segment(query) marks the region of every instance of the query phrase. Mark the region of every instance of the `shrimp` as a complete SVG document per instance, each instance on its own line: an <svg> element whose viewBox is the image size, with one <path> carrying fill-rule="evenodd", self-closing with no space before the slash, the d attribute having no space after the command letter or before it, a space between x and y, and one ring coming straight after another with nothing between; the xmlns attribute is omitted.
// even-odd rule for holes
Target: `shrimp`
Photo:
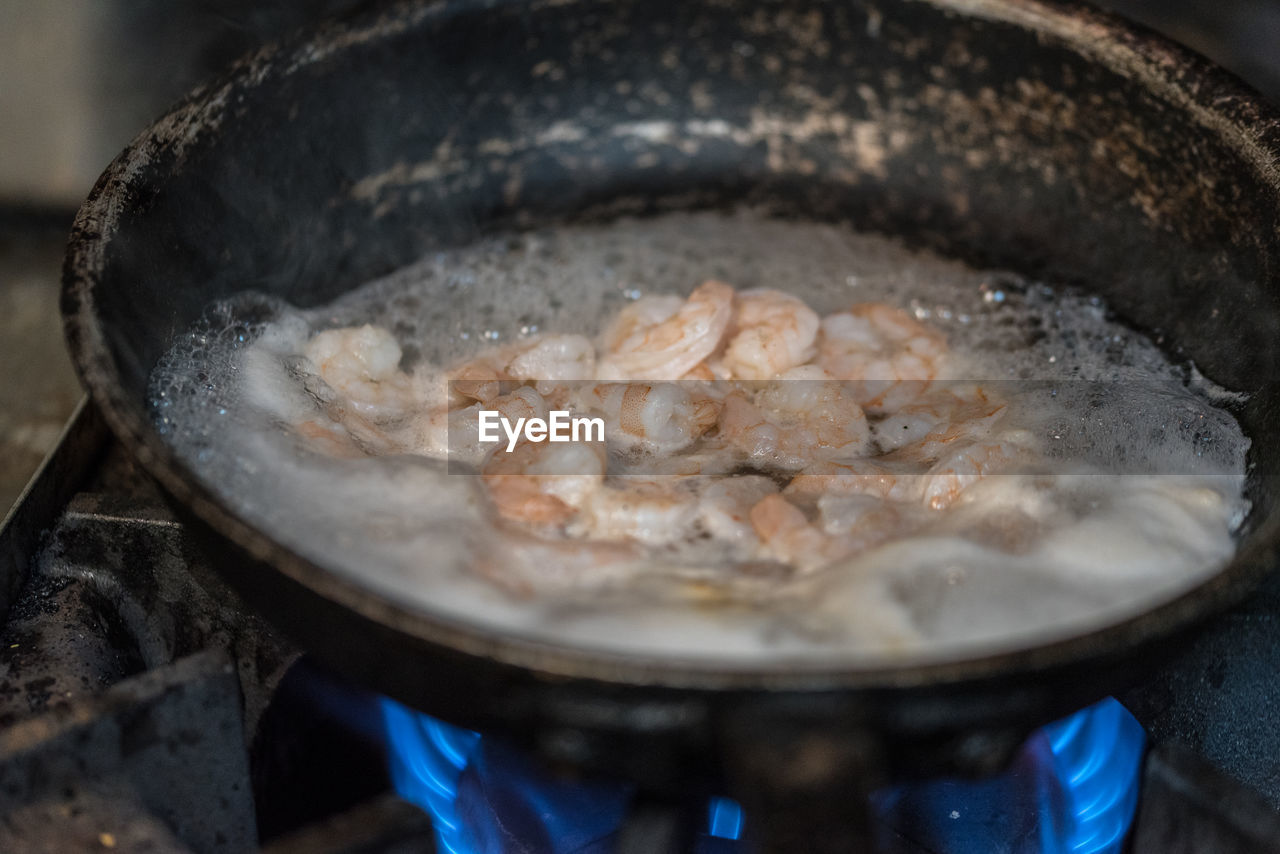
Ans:
<svg viewBox="0 0 1280 854"><path fill-rule="evenodd" d="M1006 410L1006 405L977 386L965 386L933 391L906 405L871 428L877 444L884 453L903 449L903 454L918 459L937 458L950 446L958 442L981 439L989 434Z"/></svg>
<svg viewBox="0 0 1280 854"><path fill-rule="evenodd" d="M548 334L518 342L466 361L448 371L450 398L453 405L468 405L473 401L487 404L515 384L530 382L543 394L549 393L555 385L566 381L591 379L595 372L595 350L591 342L582 335Z"/></svg>
<svg viewBox="0 0 1280 854"><path fill-rule="evenodd" d="M384 328L367 324L363 326L331 329L319 333L309 340L303 354L324 381L348 400L353 408L365 415L376 416L399 413L413 407L413 390L410 377L398 368L403 353L392 334Z"/></svg>
<svg viewBox="0 0 1280 854"><path fill-rule="evenodd" d="M749 513L751 524L767 555L795 566L803 573L810 573L850 556L866 547L869 540L858 533L849 531L832 535L810 522L802 510L778 493L766 496L754 505Z"/></svg>
<svg viewBox="0 0 1280 854"><path fill-rule="evenodd" d="M617 351L624 341L632 336L670 320L681 308L685 302L681 297L671 294L644 296L622 308L601 334L598 341L601 351L607 353Z"/></svg>
<svg viewBox="0 0 1280 854"><path fill-rule="evenodd" d="M371 325L327 330L308 341L305 359L270 354L265 366L301 375L304 387L284 418L313 446L336 457L415 452L474 465L503 535L487 543L481 571L506 588L524 593L547 589L591 591L630 583L710 601L754 601L874 547L919 525L964 531L987 518L977 492L1007 492L999 481L974 488L986 478L1036 459L1029 433L1001 429L1007 406L978 385L935 385L947 367L945 338L902 311L880 303L860 304L823 319L793 295L770 289L735 290L723 282L705 281L687 297L649 296L625 307L595 342L580 335L548 334L504 344L445 370L401 371L402 352L389 331ZM518 441L512 448L480 442L479 413L494 409L510 422L547 417L553 408L603 414L607 442ZM1003 536L1024 535L1025 520L1011 516L992 529ZM747 465L794 475L782 490L776 478L739 473ZM653 570L655 557L671 558L666 569Z"/></svg>
<svg viewBox="0 0 1280 854"><path fill-rule="evenodd" d="M636 379L662 381L677 380L694 368L718 348L732 314L733 288L721 282L710 280L697 287L675 313L662 320L650 323L648 318L631 317L620 327L612 328L603 338L605 354L599 361L598 377L607 380Z"/></svg>
<svg viewBox="0 0 1280 854"><path fill-rule="evenodd" d="M800 470L815 460L849 459L865 454L870 442L870 430L863 411L844 391L841 384L833 381L795 380L785 378L765 385L757 394L754 402L740 389L726 396L719 424L720 436L754 463L790 470Z"/></svg>
<svg viewBox="0 0 1280 854"><path fill-rule="evenodd" d="M853 381L851 390L856 400L869 412L877 415L892 412L917 399L940 372L946 352L945 339L940 333L922 324L905 312L882 303L865 303L829 316L822 321L816 363L836 378Z"/></svg>
<svg viewBox="0 0 1280 854"><path fill-rule="evenodd" d="M630 476L591 493L583 504L580 514L567 531L572 536L582 536L597 540L632 540L651 546L660 546L680 540L688 534L693 523L697 500L682 478L665 477L649 478Z"/></svg>
<svg viewBox="0 0 1280 854"><path fill-rule="evenodd" d="M929 509L942 510L951 505L967 487L990 475L1032 462L1031 437L1027 431L1013 430L999 434L992 440L967 444L953 449L928 468L909 469L902 458L891 460L860 460L841 463L827 462L807 467L787 485L783 495L799 499L819 499L824 495L867 495L903 503L921 503Z"/></svg>
<svg viewBox="0 0 1280 854"><path fill-rule="evenodd" d="M657 453L672 453L687 447L716 423L720 409L718 402L704 395L696 394L681 384L632 382L598 384L583 395L587 407L605 414L608 442L623 449L640 448Z"/></svg>
<svg viewBox="0 0 1280 854"><path fill-rule="evenodd" d="M817 509L822 528L827 534L835 536L859 536L863 538L865 548L888 539L898 531L903 521L903 514L890 503L870 495L834 495L828 494L820 497L817 502Z"/></svg>
<svg viewBox="0 0 1280 854"><path fill-rule="evenodd" d="M449 403L450 407L467 406L474 402L487 404L503 392L503 382L509 378L495 360L481 357L458 366L448 373L447 383Z"/></svg>
<svg viewBox="0 0 1280 854"><path fill-rule="evenodd" d="M413 450L413 443L405 438L405 428L413 423L416 413L407 410L415 404L410 396L403 402L406 409L388 408L372 411L367 407L357 407L351 399L337 390L320 376L299 371L301 386L310 403L310 416L294 422L294 429L309 442L312 449L323 451L331 456L351 458L402 453Z"/></svg>
<svg viewBox="0 0 1280 854"><path fill-rule="evenodd" d="M922 473L914 473L870 459L861 459L842 462L826 461L807 466L788 483L782 493L790 498L817 500L826 494L839 496L866 495L881 499L903 502L918 501L923 488Z"/></svg>
<svg viewBox="0 0 1280 854"><path fill-rule="evenodd" d="M777 485L769 478L757 475L740 475L710 479L700 493L697 521L700 527L714 538L730 547L741 544L753 546L759 541L750 522L750 510L763 498L778 491Z"/></svg>
<svg viewBox="0 0 1280 854"><path fill-rule="evenodd" d="M1011 430L997 436L995 441L976 443L953 451L937 462L924 478L923 499L927 506L934 509L944 509L956 501L965 489L985 477L1028 464L1034 460L1031 434L1024 430Z"/></svg>
<svg viewBox="0 0 1280 854"><path fill-rule="evenodd" d="M722 378L715 373L710 365L705 361L697 364L680 379L688 381L710 382Z"/></svg>
<svg viewBox="0 0 1280 854"><path fill-rule="evenodd" d="M492 445L480 441L480 412L484 410L495 411L515 424L519 419L544 418L548 415L548 404L532 386L521 386L509 393L491 399L486 403L475 403L463 408L440 407L429 413L421 425L414 445L419 452L432 456L446 458L452 462L476 465L493 449Z"/></svg>
<svg viewBox="0 0 1280 854"><path fill-rule="evenodd" d="M505 519L542 525L564 526L601 488L604 481L605 455L600 443L554 443L524 441L518 444L510 453L500 449L491 455L482 470L482 478L497 512Z"/></svg>
<svg viewBox="0 0 1280 854"><path fill-rule="evenodd" d="M753 289L738 293L734 301L734 317L728 335L728 343L720 362L732 378L750 380L771 379L812 359L815 354L814 345L820 325L820 317L803 302L794 296L772 289Z"/></svg>
<svg viewBox="0 0 1280 854"><path fill-rule="evenodd" d="M563 334L551 334L537 337L513 354L505 366L507 375L518 380L533 381L537 384L592 379L595 374L596 351L590 340L581 335Z"/></svg>

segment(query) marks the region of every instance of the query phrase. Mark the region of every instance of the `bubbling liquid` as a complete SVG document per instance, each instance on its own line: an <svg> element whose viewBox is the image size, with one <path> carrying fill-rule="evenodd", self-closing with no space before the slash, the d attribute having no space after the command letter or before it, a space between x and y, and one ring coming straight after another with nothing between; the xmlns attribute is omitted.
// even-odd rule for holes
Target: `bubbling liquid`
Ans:
<svg viewBox="0 0 1280 854"><path fill-rule="evenodd" d="M743 666L781 661L860 662L949 658L1052 639L1144 609L1212 574L1230 558L1247 505L1242 496L1247 439L1224 406L1234 398L1163 355L1154 342L1112 320L1099 300L908 250L888 238L740 213L684 214L495 237L435 255L320 308L303 310L251 292L212 307L198 326L180 337L152 375L150 401L158 428L201 478L243 517L318 564L440 618L558 644ZM343 459L317 452L297 432L323 405L302 353L319 330L372 324L391 330L404 354L399 367L417 377L487 349L546 332L596 335L604 320L645 295L688 291L708 278L794 294L822 315L872 300L897 305L943 333L969 379L998 387L1009 408L1005 420L1033 436L1052 472L988 477L964 489L965 500L902 536L844 558L820 573L781 580L736 571L737 555L714 541L691 539L648 554L646 571L623 570L593 545L525 540L496 549L492 511L477 478L451 473L443 460L404 454ZM536 565L550 583L521 590L493 584L478 564Z"/></svg>

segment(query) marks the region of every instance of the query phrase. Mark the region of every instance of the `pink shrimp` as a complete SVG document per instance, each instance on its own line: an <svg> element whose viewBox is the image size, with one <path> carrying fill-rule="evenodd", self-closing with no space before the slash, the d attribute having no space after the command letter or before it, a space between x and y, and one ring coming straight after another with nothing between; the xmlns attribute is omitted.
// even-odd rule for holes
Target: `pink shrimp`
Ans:
<svg viewBox="0 0 1280 854"><path fill-rule="evenodd" d="M604 337L606 353L599 362L598 376L602 379L676 380L682 377L718 348L732 314L733 289L728 285L711 279L697 287L674 314L656 323L635 322Z"/></svg>
<svg viewBox="0 0 1280 854"><path fill-rule="evenodd" d="M846 459L861 456L869 447L870 433L863 411L844 391L839 382L783 379L767 384L758 391L753 402L744 391L735 391L726 396L719 423L720 436L754 463L792 470L803 468L814 460Z"/></svg>
<svg viewBox="0 0 1280 854"><path fill-rule="evenodd" d="M890 508L882 506L845 520L846 524L838 530L830 531L809 521L804 512L780 494L764 496L750 511L751 523L768 556L796 566L801 572L810 573L852 556L884 540L891 534L896 516Z"/></svg>
<svg viewBox="0 0 1280 854"><path fill-rule="evenodd" d="M878 423L873 429L877 444L883 452L896 452L895 457L917 460L937 459L949 448L959 443L978 440L990 434L1007 409L1005 403L989 394L979 385L932 390L919 399L904 406Z"/></svg>
<svg viewBox="0 0 1280 854"><path fill-rule="evenodd" d="M792 295L769 289L753 289L738 293L734 301L734 315L728 335L728 342L720 362L734 379L757 380L771 379L807 362L814 357L814 344L820 325L820 317L803 302Z"/></svg>
<svg viewBox="0 0 1280 854"><path fill-rule="evenodd" d="M601 444L584 442L564 443L520 442L510 453L500 449L490 455L482 470L483 481L498 514L507 519L543 525L564 526L603 485L606 455Z"/></svg>
<svg viewBox="0 0 1280 854"><path fill-rule="evenodd" d="M917 501L924 486L919 473L913 473L870 459L860 459L841 462L829 461L817 463L806 467L789 482L784 491L786 496L814 500L825 494L836 495L867 495L895 501Z"/></svg>
<svg viewBox="0 0 1280 854"><path fill-rule="evenodd" d="M360 327L349 327L326 330L312 337L305 347L304 355L327 384L346 398L354 409L366 415L375 416L398 413L414 407L412 384L408 375L398 369L403 351L387 329L366 324Z"/></svg>
<svg viewBox="0 0 1280 854"><path fill-rule="evenodd" d="M934 465L924 479L922 493L926 505L934 509L944 509L956 501L967 487L988 476L1013 470L1032 462L1036 458L1031 450L1031 437L1027 431L1015 430L1005 432L992 441L977 443L951 451Z"/></svg>
<svg viewBox="0 0 1280 854"><path fill-rule="evenodd" d="M854 396L867 411L878 414L894 411L918 398L939 374L946 354L946 342L941 333L922 324L905 312L882 303L865 303L829 316L822 321L816 363L836 378L851 381Z"/></svg>
<svg viewBox="0 0 1280 854"><path fill-rule="evenodd" d="M587 408L604 414L608 441L624 449L636 447L662 453L671 453L689 446L716 423L720 410L719 402L701 393L695 384L634 382L621 383L604 383L594 386L581 396Z"/></svg>

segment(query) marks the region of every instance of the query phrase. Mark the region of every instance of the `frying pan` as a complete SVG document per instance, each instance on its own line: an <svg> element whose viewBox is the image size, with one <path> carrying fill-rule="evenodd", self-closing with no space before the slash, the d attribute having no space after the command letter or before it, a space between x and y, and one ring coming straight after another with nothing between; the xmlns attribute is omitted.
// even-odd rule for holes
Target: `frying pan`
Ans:
<svg viewBox="0 0 1280 854"><path fill-rule="evenodd" d="M208 558L253 605L325 662L364 685L462 725L504 735L555 761L627 775L651 787L706 785L708 775L763 811L847 812L848 793L903 775L998 768L1028 730L1120 688L1188 638L1195 625L1242 597L1270 570L1280 530L1274 471L1280 413L1271 385L1280 364L1279 124L1275 113L1233 77L1161 38L1081 5L1033 0L608 0L414 2L366 9L315 34L260 52L187 100L139 136L101 177L75 221L64 273L65 332L79 373L112 430L178 506ZM224 504L159 437L146 410L147 376L173 339L213 301L250 287L311 307L439 249L496 229L737 204L884 232L974 263L1089 288L1136 328L1149 330L1219 384L1253 394L1238 415L1253 440L1247 493L1254 504L1234 560L1223 571L1174 599L1105 629L1006 653L922 666L717 668L561 647L497 634L413 611L298 556ZM610 129L648 122L653 134L622 136Z"/></svg>

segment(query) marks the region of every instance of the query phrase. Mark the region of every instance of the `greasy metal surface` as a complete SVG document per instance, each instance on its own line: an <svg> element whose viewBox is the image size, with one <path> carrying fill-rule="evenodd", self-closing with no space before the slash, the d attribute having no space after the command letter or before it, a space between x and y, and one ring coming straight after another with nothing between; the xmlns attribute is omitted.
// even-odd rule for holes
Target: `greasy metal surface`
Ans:
<svg viewBox="0 0 1280 854"><path fill-rule="evenodd" d="M429 820L424 812L392 795L386 795L362 806L283 838L265 847L262 854L359 854L363 852L383 854L431 854L435 851L434 834Z"/></svg>
<svg viewBox="0 0 1280 854"><path fill-rule="evenodd" d="M88 429L86 412L73 422L52 460L67 460L94 450L79 468L59 468L64 491L78 484L84 489L68 501L24 503L11 528L0 535L32 541L43 533L38 553L32 547L19 566L25 582L0 630L0 726L90 697L122 678L206 649L224 649L235 657L245 693L245 715L250 736L278 681L296 655L259 618L247 611L201 560L191 558L186 537L152 483L142 477L117 445L100 452L101 438Z"/></svg>
<svg viewBox="0 0 1280 854"><path fill-rule="evenodd" d="M68 715L142 672L163 668L191 652L216 650L234 660L241 688L231 700L244 706L240 751L249 748L249 769L241 783L258 808L258 829L264 840L341 811L388 788L376 698L302 661L189 550L183 529L166 508L158 491L115 443L78 466L60 466L67 489L79 483L81 490L69 501L34 497L17 517L5 536L41 544L18 575L26 579L0 629L0 730L49 714ZM157 813L130 788L126 772L104 773L101 783L90 781L67 798L24 802L3 813L7 828L23 836L26 850L68 850L82 842L95 849L105 816L115 818L120 849L179 845ZM65 461L83 455L82 431L70 429L53 459ZM65 755L47 761L74 761L85 751L78 741L58 742ZM173 808L199 809L181 789L175 789ZM192 712L188 723L202 730L217 722Z"/></svg>
<svg viewBox="0 0 1280 854"><path fill-rule="evenodd" d="M167 845L178 840L198 854L249 851L254 845L253 805L247 783L248 770L241 729L239 690L233 665L223 652L195 655L121 683L101 695L9 727L0 734L0 811L15 815L12 821L0 821L0 849L8 851L75 850L102 844L102 833L131 850L148 838ZM95 827L85 820L66 823L80 809L102 822ZM87 807L106 796L114 805L104 809ZM59 816L64 820L39 824L32 816Z"/></svg>
<svg viewBox="0 0 1280 854"><path fill-rule="evenodd" d="M1276 396L1264 387L1280 375L1276 154L1280 123L1236 81L1178 48L1081 7L1029 0L904 2L560 2L403 4L247 61L238 74L199 93L142 136L103 176L77 219L65 273L64 313L76 363L116 434L205 531L229 578L305 645L354 678L453 720L518 731L555 759L613 756L627 773L678 773L685 753L736 749L716 741L743 715L782 716L812 730L833 723L876 729L902 742L892 765L982 767L1028 728L1104 694L1171 648L1171 634L1243 595L1271 566L1277 530L1274 506ZM1229 387L1259 389L1242 418L1255 433L1251 532L1232 566L1187 596L1105 631L1005 655L923 667L730 669L662 663L523 642L410 612L293 555L224 507L152 430L144 405L145 378L170 339L212 300L250 285L311 306L435 248L499 226L743 201L790 215L834 219L894 233L957 256L1067 282L1085 282L1131 321Z"/></svg>
<svg viewBox="0 0 1280 854"><path fill-rule="evenodd" d="M97 409L84 397L56 441L56 445L38 468L0 525L0 617L7 616L14 599L27 578L28 571L38 550L40 536L54 521L67 501L81 485L98 458L109 434Z"/></svg>
<svg viewBox="0 0 1280 854"><path fill-rule="evenodd" d="M1153 744L1177 744L1219 767L1238 782L1263 796L1273 809L1280 809L1280 684L1280 577L1274 576L1249 598L1206 626L1182 654L1144 676L1142 683L1117 696L1142 724Z"/></svg>
<svg viewBox="0 0 1280 854"><path fill-rule="evenodd" d="M114 602L90 578L37 573L28 583L7 616L0 638L0 727L95 694L116 683L145 669L134 643L123 624Z"/></svg>
<svg viewBox="0 0 1280 854"><path fill-rule="evenodd" d="M83 787L61 799L38 801L17 806L5 814L5 830L0 836L5 842L18 845L23 854L99 854L112 850L153 854L201 854L197 850L185 844L140 802L135 793L109 783Z"/></svg>
<svg viewBox="0 0 1280 854"><path fill-rule="evenodd" d="M1147 756L1142 783L1142 795L1128 850L1134 854L1249 854L1280 851L1280 815L1254 792L1240 787L1203 759L1179 747L1154 748Z"/></svg>

